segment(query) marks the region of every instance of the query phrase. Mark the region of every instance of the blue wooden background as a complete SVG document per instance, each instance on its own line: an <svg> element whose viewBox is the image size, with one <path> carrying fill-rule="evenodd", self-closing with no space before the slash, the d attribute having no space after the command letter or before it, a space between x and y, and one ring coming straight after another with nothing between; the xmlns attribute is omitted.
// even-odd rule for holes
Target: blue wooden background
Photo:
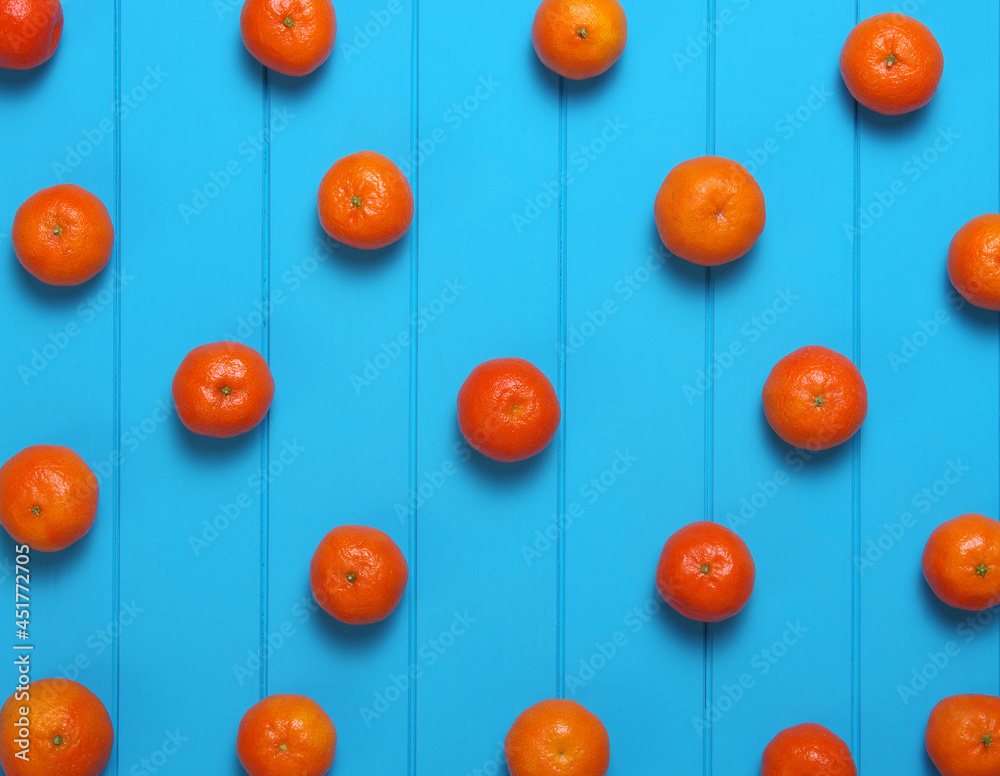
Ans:
<svg viewBox="0 0 1000 776"><path fill-rule="evenodd" d="M613 740L611 773L757 774L762 748L781 727L816 720L847 739L864 771L932 774L921 742L929 708L952 692L998 692L1000 640L992 611L971 617L938 603L923 583L918 562L926 536L938 522L970 510L998 517L998 317L963 305L948 283L944 262L950 236L971 216L998 210L999 7L989 0L801 3L795 0L626 3L631 32L624 58L599 80L564 83L538 63L528 37L535 1L359 0L338 3L339 37L331 61L306 80L266 73L241 47L238 0L66 1L64 41L52 62L26 74L0 70L0 320L0 460L35 442L69 444L101 477L100 515L89 536L63 553L31 555L33 677L64 675L90 686L110 708L118 739L107 774L241 774L233 746L240 715L264 693L306 692L327 708L341 736L333 774L505 774L501 742L516 713L541 698L565 694L601 716ZM651 204L665 173L680 160L712 152L744 162L767 195L768 228L748 257L707 273L665 254L655 234ZM808 455L785 446L765 426L758 394L773 362L810 342L834 347L857 360L870 388L870 416L857 439L833 451ZM565 419L555 442L535 460L502 466L470 453L457 430L454 403L459 384L479 361L508 354L532 359L558 386ZM893 8L919 17L937 34L947 61L940 91L924 111L892 119L857 110L838 77L839 47L856 20ZM14 210L35 190L61 181L87 186L110 206L119 234L113 265L84 287L57 290L37 283L18 266L8 242ZM652 574L664 539L683 524L703 517L729 524L747 540L758 566L756 593L738 618L707 628L677 616L656 597ZM254 432L227 442L193 436L170 407L170 377L189 348L226 337L248 343L269 357L278 390L268 421ZM323 533L345 521L380 526L407 551L412 579L400 609L381 625L348 629L317 610L308 590L308 559ZM417 216L406 239L373 255L334 245L321 232L313 204L319 179L333 160L359 149L379 150L399 163L417 194ZM0 589L13 614L13 546L3 550Z"/></svg>

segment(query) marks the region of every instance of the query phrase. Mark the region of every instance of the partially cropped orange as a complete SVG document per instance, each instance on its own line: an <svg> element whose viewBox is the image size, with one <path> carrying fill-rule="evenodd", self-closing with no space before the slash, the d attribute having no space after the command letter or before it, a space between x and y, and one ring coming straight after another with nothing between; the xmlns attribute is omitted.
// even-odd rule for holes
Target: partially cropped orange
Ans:
<svg viewBox="0 0 1000 776"><path fill-rule="evenodd" d="M856 776L857 768L849 747L842 739L824 726L814 723L803 723L782 730L770 741L763 752L760 776Z"/></svg>
<svg viewBox="0 0 1000 776"><path fill-rule="evenodd" d="M756 180L741 164L723 157L703 156L684 161L673 168L662 183L654 202L654 215L659 235L667 249L679 257L698 265L715 266L735 260L748 252L763 232L766 219L764 195Z"/></svg>
<svg viewBox="0 0 1000 776"><path fill-rule="evenodd" d="M385 156L371 151L361 151L341 158L331 166L321 181L318 196L319 217L324 230L337 241L354 248L370 250L384 247L400 239L409 229L414 213L414 202L410 184L399 168Z"/></svg>
<svg viewBox="0 0 1000 776"><path fill-rule="evenodd" d="M404 555L394 541L385 533L373 527L356 525L341 525L326 534L315 551L310 564L310 584L316 602L334 618L349 624L368 624L384 620L398 605L408 581L408 566Z"/></svg>
<svg viewBox="0 0 1000 776"><path fill-rule="evenodd" d="M1000 521L975 513L959 515L937 526L928 539L922 557L922 569L926 580L933 591L943 602L960 609L974 611L985 610L1000 603Z"/></svg>
<svg viewBox="0 0 1000 776"><path fill-rule="evenodd" d="M49 60L55 52L61 39L64 19L60 0L0 0L0 68L22 70L33 68Z"/></svg>
<svg viewBox="0 0 1000 776"><path fill-rule="evenodd" d="M24 268L41 281L54 286L69 286L81 284L99 273L108 263L112 254L115 236L113 224L107 209L98 197L75 184L60 184L36 192L23 203L16 212L12 229L12 238L15 254Z"/></svg>
<svg viewBox="0 0 1000 776"><path fill-rule="evenodd" d="M288 76L304 76L314 71L329 58L335 43L337 25L335 11L331 0L245 0L240 19L241 34L246 48L257 60L270 69Z"/></svg>
<svg viewBox="0 0 1000 776"><path fill-rule="evenodd" d="M559 426L561 411L557 393L548 378L533 364L521 358L506 357L488 360L475 367L460 388L457 401L458 422L460 431L472 447L487 457L503 462L516 462L538 454L550 443Z"/></svg>
<svg viewBox="0 0 1000 776"><path fill-rule="evenodd" d="M203 345L195 348L187 354L176 371L172 384L172 393L178 417L187 428L198 434L222 438L232 437L249 431L258 425L266 416L274 395L274 382L266 360L255 350L239 342L222 341Z"/></svg>
<svg viewBox="0 0 1000 776"><path fill-rule="evenodd" d="M109 714L100 699L83 685L65 678L48 678L32 682L29 690L19 689L10 696L0 710L0 766L6 776L98 776L108 763L114 740L114 732ZM26 759L20 735L20 730L27 730L30 747Z"/></svg>
<svg viewBox="0 0 1000 776"><path fill-rule="evenodd" d="M865 19L852 29L841 51L840 66L843 79L850 93L861 104L879 113L893 115L908 113L926 105L936 92L943 72L944 60L941 48L931 31L919 21L901 13L887 12Z"/></svg>
<svg viewBox="0 0 1000 776"><path fill-rule="evenodd" d="M997 776L1000 772L1000 697L980 694L963 694L945 697L931 710L925 732L925 746L929 757L942 776Z"/></svg>
<svg viewBox="0 0 1000 776"><path fill-rule="evenodd" d="M858 431L865 419L868 407L867 389L859 370L848 358L826 347L813 345L801 348L782 358L772 369L763 387L762 398L766 419L777 435L788 444L806 450L824 450L845 442Z"/></svg>
<svg viewBox="0 0 1000 776"><path fill-rule="evenodd" d="M322 776L330 770L335 757L337 735L333 722L319 704L305 696L294 694L273 694L261 700L247 711L239 724L236 746L238 758L249 776Z"/></svg>
<svg viewBox="0 0 1000 776"><path fill-rule="evenodd" d="M947 266L949 277L956 290L972 305L992 311L1000 311L1000 214L990 213L975 217L960 228L951 241L948 253Z"/></svg>
<svg viewBox="0 0 1000 776"><path fill-rule="evenodd" d="M538 57L549 69L569 79L579 80L597 76L609 69L622 56L627 40L627 21L625 12L618 0L542 0L536 11L532 27L532 41Z"/></svg>
<svg viewBox="0 0 1000 776"><path fill-rule="evenodd" d="M519 715L509 730L504 743L504 752L510 776L605 776L610 763L610 742L606 728L598 717L574 700L550 699L534 704Z"/></svg>
<svg viewBox="0 0 1000 776"><path fill-rule="evenodd" d="M19 451L0 467L0 522L15 541L26 544L34 550L49 552L61 550L83 537L94 523L98 509L99 485L96 476L80 456L68 447L53 445L35 445Z"/></svg>

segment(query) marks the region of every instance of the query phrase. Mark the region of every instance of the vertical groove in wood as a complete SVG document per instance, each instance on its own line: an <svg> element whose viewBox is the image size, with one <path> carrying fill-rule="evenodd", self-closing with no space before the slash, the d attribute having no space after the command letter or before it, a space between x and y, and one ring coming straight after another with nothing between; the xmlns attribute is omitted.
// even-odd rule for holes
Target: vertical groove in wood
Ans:
<svg viewBox="0 0 1000 776"><path fill-rule="evenodd" d="M408 482L409 492L416 492L418 485L417 435L418 431L417 403L418 395L418 365L419 235L420 205L419 164L413 164L411 174L411 184L416 206L411 229L409 315L409 379ZM417 617L418 603L417 592L418 534L417 529L418 507L415 501L408 520L408 550L411 589L408 608L408 666L417 665ZM419 0L413 0L411 14L411 74L410 159L419 159L419 119L420 115L419 62ZM416 768L417 681L412 681L408 691L407 734L407 773L414 776Z"/></svg>

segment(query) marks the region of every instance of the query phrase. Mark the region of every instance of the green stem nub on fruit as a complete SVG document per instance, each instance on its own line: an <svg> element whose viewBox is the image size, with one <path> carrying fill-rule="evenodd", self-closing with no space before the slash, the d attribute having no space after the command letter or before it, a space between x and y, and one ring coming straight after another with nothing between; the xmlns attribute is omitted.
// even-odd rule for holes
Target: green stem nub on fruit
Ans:
<svg viewBox="0 0 1000 776"><path fill-rule="evenodd" d="M985 563L981 563L975 570L976 574L982 577L985 577L987 573L990 569Z"/></svg>
<svg viewBox="0 0 1000 776"><path fill-rule="evenodd" d="M229 396L231 393L231 389L227 386L223 386L220 390L223 395Z"/></svg>
<svg viewBox="0 0 1000 776"><path fill-rule="evenodd" d="M288 28L292 28L294 26L294 22L292 18L291 17L287 17L283 20L283 24Z"/></svg>
<svg viewBox="0 0 1000 776"><path fill-rule="evenodd" d="M821 407L825 403L825 399L823 395L820 395L814 398L814 406Z"/></svg>
<svg viewBox="0 0 1000 776"><path fill-rule="evenodd" d="M356 208L361 206L362 200L357 196L352 196L350 200L351 205Z"/></svg>
<svg viewBox="0 0 1000 776"><path fill-rule="evenodd" d="M284 752L286 752L288 747L286 743L281 743L278 748L279 748L279 751Z"/></svg>
<svg viewBox="0 0 1000 776"><path fill-rule="evenodd" d="M57 735L53 737L52 742L55 746L59 746L63 744L64 740L61 736Z"/></svg>
<svg viewBox="0 0 1000 776"><path fill-rule="evenodd" d="M353 573L348 573L346 577L348 581L348 582L352 583L356 580L356 575Z"/></svg>
<svg viewBox="0 0 1000 776"><path fill-rule="evenodd" d="M992 743L993 739L991 734L988 733L983 735L981 741L985 746L989 747Z"/></svg>
<svg viewBox="0 0 1000 776"><path fill-rule="evenodd" d="M40 511L40 506L36 504L31 507L31 511L33 515L39 515L41 510Z"/></svg>
<svg viewBox="0 0 1000 776"><path fill-rule="evenodd" d="M585 39L588 37L588 33L585 27L582 27L575 32L580 38Z"/></svg>
<svg viewBox="0 0 1000 776"><path fill-rule="evenodd" d="M700 570L703 574L708 575L710 572L710 566L708 565L700 565Z"/></svg>
<svg viewBox="0 0 1000 776"><path fill-rule="evenodd" d="M53 232L56 236L60 236L62 234L63 230L61 226L56 226L53 231Z"/></svg>
<svg viewBox="0 0 1000 776"><path fill-rule="evenodd" d="M886 61L887 67L892 67L898 60L896 56L891 52Z"/></svg>

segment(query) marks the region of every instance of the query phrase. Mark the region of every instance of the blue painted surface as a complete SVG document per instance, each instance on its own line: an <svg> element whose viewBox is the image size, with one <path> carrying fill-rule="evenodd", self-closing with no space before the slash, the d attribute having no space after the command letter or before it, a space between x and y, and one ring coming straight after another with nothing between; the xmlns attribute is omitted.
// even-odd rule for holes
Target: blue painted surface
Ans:
<svg viewBox="0 0 1000 776"><path fill-rule="evenodd" d="M119 739L107 774L241 773L232 748L240 715L264 693L307 692L329 711L341 736L333 773L505 773L499 746L515 714L534 701L564 693L598 712L612 735L611 772L758 773L761 749L782 726L818 720L848 740L863 770L933 774L921 744L927 712L945 694L1000 690L1000 638L992 615L970 622L932 597L918 571L923 542L936 524L966 510L998 515L998 329L996 315L960 305L943 270L949 238L971 216L998 209L998 8L990 1L908 0L899 7L928 23L946 52L942 89L925 111L893 119L855 108L836 69L841 42L858 18L888 9L879 4L730 1L627 6L631 34L624 58L599 80L563 83L537 63L528 38L534 0L484 7L433 0L338 4L339 38L330 62L303 81L267 73L241 48L237 0L173 3L67 3L64 41L52 62L31 73L0 72L0 233L6 242L16 206L38 188L66 180L94 190L114 213L120 241L112 267L79 289L50 289L29 278L2 247L0 391L7 412L0 433L0 459L38 441L75 447L101 476L100 515L91 534L67 552L32 556L33 677L70 675L94 690L110 709ZM740 160L757 176L767 198L768 228L745 259L708 273L663 254L651 220L652 197L675 163L711 151ZM808 459L771 435L760 410L759 388L778 357L813 342L855 357L870 388L870 418L852 443ZM460 383L479 361L507 354L532 359L558 386L565 420L554 443L533 461L503 467L470 452L458 433L453 403ZM191 346L227 337L267 354L278 389L268 422L236 441L197 439L180 426L168 402L171 374ZM737 619L707 628L678 617L657 599L652 576L663 540L681 524L707 517L734 527L757 559L757 591ZM380 526L408 553L412 581L397 612L374 628L347 629L316 610L308 590L308 558L325 531L347 521ZM333 160L362 148L384 152L405 170L417 198L417 220L404 240L373 255L329 242L315 220L315 187ZM13 599L11 567L0 570L3 600Z"/></svg>

